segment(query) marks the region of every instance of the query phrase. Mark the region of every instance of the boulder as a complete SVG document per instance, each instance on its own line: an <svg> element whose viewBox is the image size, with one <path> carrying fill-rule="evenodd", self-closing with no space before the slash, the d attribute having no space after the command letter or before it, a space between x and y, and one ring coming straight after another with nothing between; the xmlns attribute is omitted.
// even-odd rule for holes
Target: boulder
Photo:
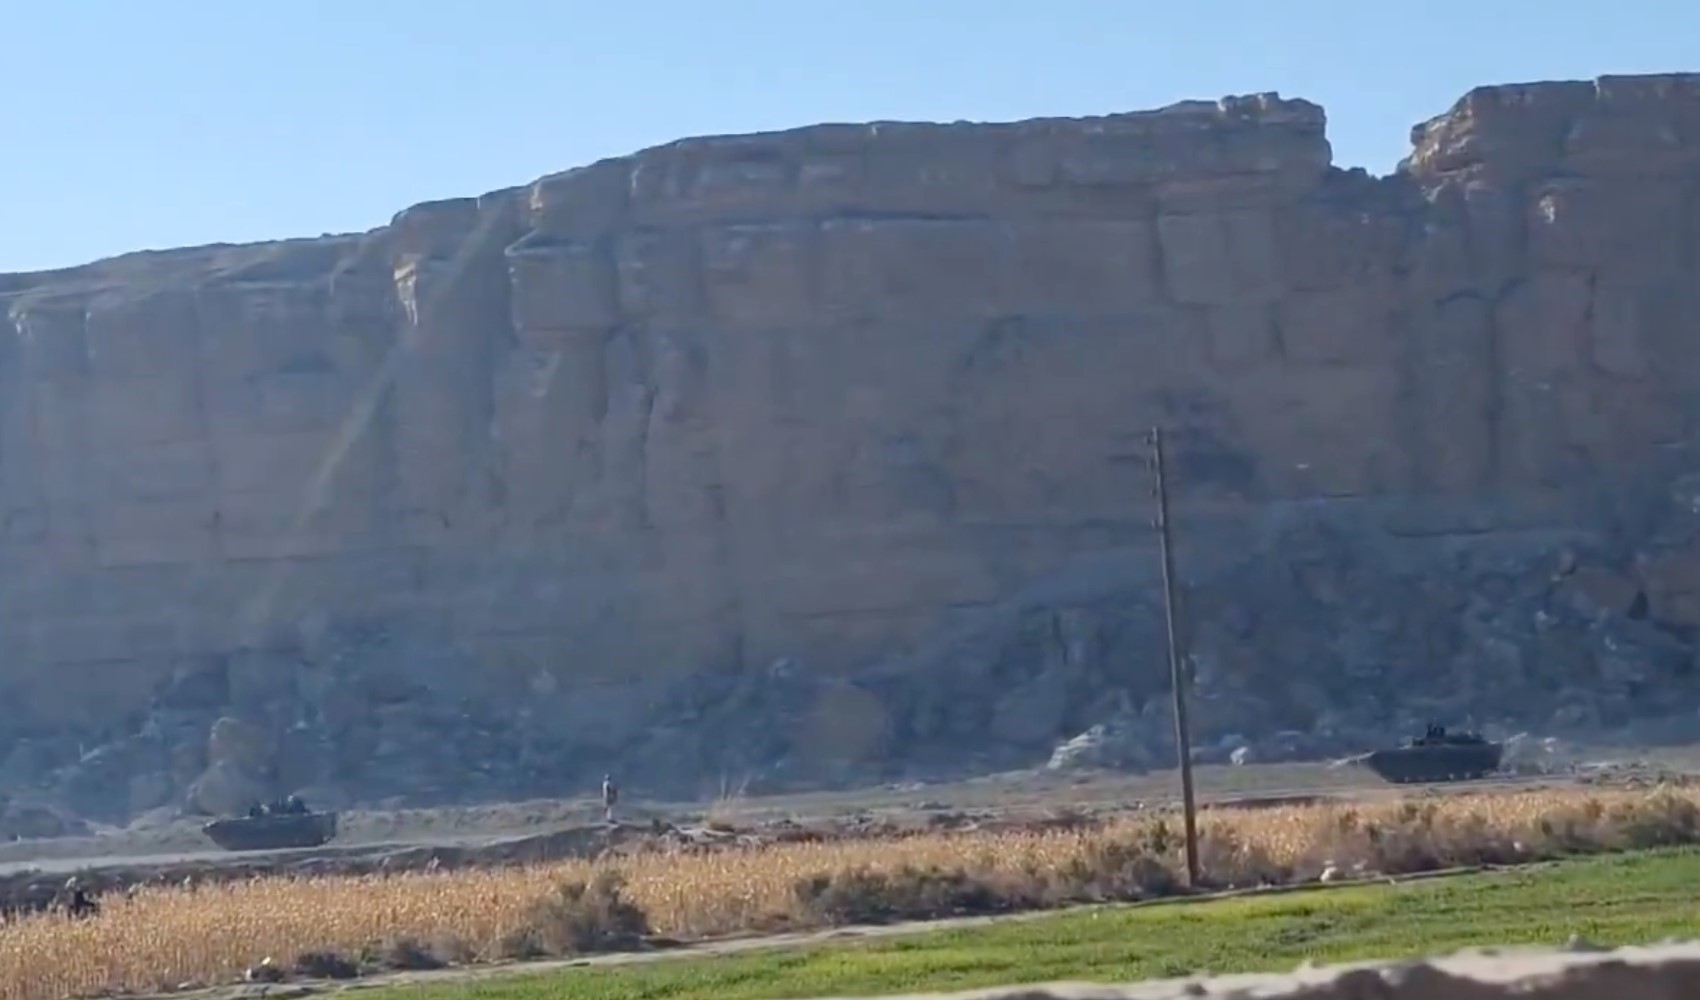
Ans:
<svg viewBox="0 0 1700 1000"><path fill-rule="evenodd" d="M1154 739L1149 727L1150 720L1142 716L1123 715L1091 726L1079 734L1059 744L1052 752L1046 766L1052 770L1095 768L1126 770L1143 770L1152 766L1155 760Z"/></svg>

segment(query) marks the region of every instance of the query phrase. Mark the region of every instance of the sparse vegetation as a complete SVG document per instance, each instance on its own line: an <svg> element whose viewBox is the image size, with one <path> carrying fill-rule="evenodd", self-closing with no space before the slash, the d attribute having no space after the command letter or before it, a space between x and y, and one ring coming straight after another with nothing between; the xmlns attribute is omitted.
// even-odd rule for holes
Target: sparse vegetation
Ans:
<svg viewBox="0 0 1700 1000"><path fill-rule="evenodd" d="M1285 971L1307 960L1319 962L1407 958L1487 945L1562 946L1572 934L1602 947L1700 935L1700 912L1693 904L1693 886L1700 877L1700 853L1679 849L1567 862L1557 866L1390 885L1386 883L1174 905L1079 909L1035 919L736 955L549 971L451 984L384 989L363 995L364 1000L548 1000L568 996L581 1000L740 1000L926 992L1056 980L1117 982L1207 972Z"/></svg>
<svg viewBox="0 0 1700 1000"><path fill-rule="evenodd" d="M78 922L51 915L31 916L0 928L0 999L41 1000L115 992L156 991L235 980L267 958L267 968L340 976L374 968L408 968L642 947L657 934L688 941L725 934L1040 908L1078 902L1152 898L1179 892L1180 837L1172 815L1118 820L1102 826L1028 833L923 835L888 841L818 842L627 856L605 864L577 862L513 869L247 881L182 889L150 888L107 900L99 916ZM1225 888L1364 873L1400 874L1460 865L1522 862L1574 854L1700 842L1700 792L1669 788L1651 791L1555 792L1443 797L1374 805L1206 811L1201 820L1203 864L1210 884Z"/></svg>

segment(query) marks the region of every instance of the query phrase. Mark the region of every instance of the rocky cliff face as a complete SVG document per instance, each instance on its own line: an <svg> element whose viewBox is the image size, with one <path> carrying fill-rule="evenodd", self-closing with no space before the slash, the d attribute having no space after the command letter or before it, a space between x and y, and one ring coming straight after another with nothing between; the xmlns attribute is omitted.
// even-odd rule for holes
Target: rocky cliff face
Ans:
<svg viewBox="0 0 1700 1000"><path fill-rule="evenodd" d="M1266 94L1102 118L993 125L826 125L779 133L685 140L480 197L418 205L366 235L135 254L64 271L0 276L0 300L14 335L0 342L0 622L7 641L4 783L52 786L82 808L117 816L180 800L219 809L263 789L341 787L363 798L492 796L565 788L608 767L678 791L724 780L811 780L1043 761L1056 741L1103 722L1131 764L1163 759L1166 735L1143 434L1155 422L1169 428L1203 739L1243 743L1282 729L1345 740L1433 714L1545 726L1606 724L1700 708L1693 647L1700 620L1700 471L1693 438L1700 413L1700 75L1481 88L1413 132L1413 154L1387 179L1331 167L1322 108Z"/></svg>

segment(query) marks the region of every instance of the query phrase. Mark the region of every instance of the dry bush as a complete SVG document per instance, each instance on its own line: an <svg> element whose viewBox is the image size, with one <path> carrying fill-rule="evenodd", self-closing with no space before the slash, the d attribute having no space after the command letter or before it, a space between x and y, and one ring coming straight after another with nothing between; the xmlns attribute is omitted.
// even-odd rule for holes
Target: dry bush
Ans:
<svg viewBox="0 0 1700 1000"><path fill-rule="evenodd" d="M404 935L389 940L365 956L367 964L389 969L406 970L432 970L442 968L454 960L442 954L440 950L411 936Z"/></svg>
<svg viewBox="0 0 1700 1000"><path fill-rule="evenodd" d="M882 921L1049 906L1076 901L1138 899L1180 892L1181 847L1176 816L1120 819L1103 826L1010 833L933 833L884 841L818 841L695 852L633 854L602 865L568 861L521 869L416 872L356 877L271 878L188 888L153 886L105 899L99 916L77 922L57 915L34 915L0 927L0 1000L50 1000L103 993L156 991L232 981L264 957L285 969L349 975L350 968L409 967L632 947L650 934L689 939L755 929ZM1700 842L1700 790L1666 789L1649 792L1552 791L1450 796L1382 804L1204 811L1200 816L1201 862L1209 885L1242 886L1315 878L1325 870L1405 873L1466 864L1527 861L1566 854Z"/></svg>
<svg viewBox="0 0 1700 1000"><path fill-rule="evenodd" d="M606 869L596 872L591 880L558 883L554 893L534 902L525 922L503 938L501 946L503 956L520 959L633 949L651 932L645 912L624 896L624 878L618 870Z"/></svg>
<svg viewBox="0 0 1700 1000"><path fill-rule="evenodd" d="M310 978L341 980L357 978L361 971L358 963L334 951L324 950L315 950L302 953L295 958L292 968L297 975Z"/></svg>
<svg viewBox="0 0 1700 1000"><path fill-rule="evenodd" d="M1042 902L1021 879L1000 878L991 873L972 873L961 868L922 867L906 865L892 871L863 868L804 876L792 884L794 906L790 915L809 925L877 924L905 920L937 919L954 916L985 914L1030 908Z"/></svg>

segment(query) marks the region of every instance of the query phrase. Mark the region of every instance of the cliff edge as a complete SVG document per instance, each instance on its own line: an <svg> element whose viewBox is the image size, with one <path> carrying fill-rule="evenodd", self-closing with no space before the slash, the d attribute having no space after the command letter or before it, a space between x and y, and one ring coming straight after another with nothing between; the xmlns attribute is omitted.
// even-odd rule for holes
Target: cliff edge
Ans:
<svg viewBox="0 0 1700 1000"><path fill-rule="evenodd" d="M885 122L684 140L481 196L416 205L368 234L134 254L59 271L0 277L0 532L0 629L7 638L0 789L47 788L82 811L116 819L175 802L217 812L266 789L424 801L556 791L611 766L661 789L750 778L774 786L1043 762L1059 741L1089 730L1103 759L1134 767L1170 759L1142 436L1156 422L1170 429L1204 752L1268 740L1351 745L1431 715L1563 731L1656 716L1699 720L1700 468L1695 462L1700 311L1700 74L1478 88L1412 134L1413 153L1389 178L1333 168L1321 107L1268 93L1098 118L946 125Z"/></svg>

